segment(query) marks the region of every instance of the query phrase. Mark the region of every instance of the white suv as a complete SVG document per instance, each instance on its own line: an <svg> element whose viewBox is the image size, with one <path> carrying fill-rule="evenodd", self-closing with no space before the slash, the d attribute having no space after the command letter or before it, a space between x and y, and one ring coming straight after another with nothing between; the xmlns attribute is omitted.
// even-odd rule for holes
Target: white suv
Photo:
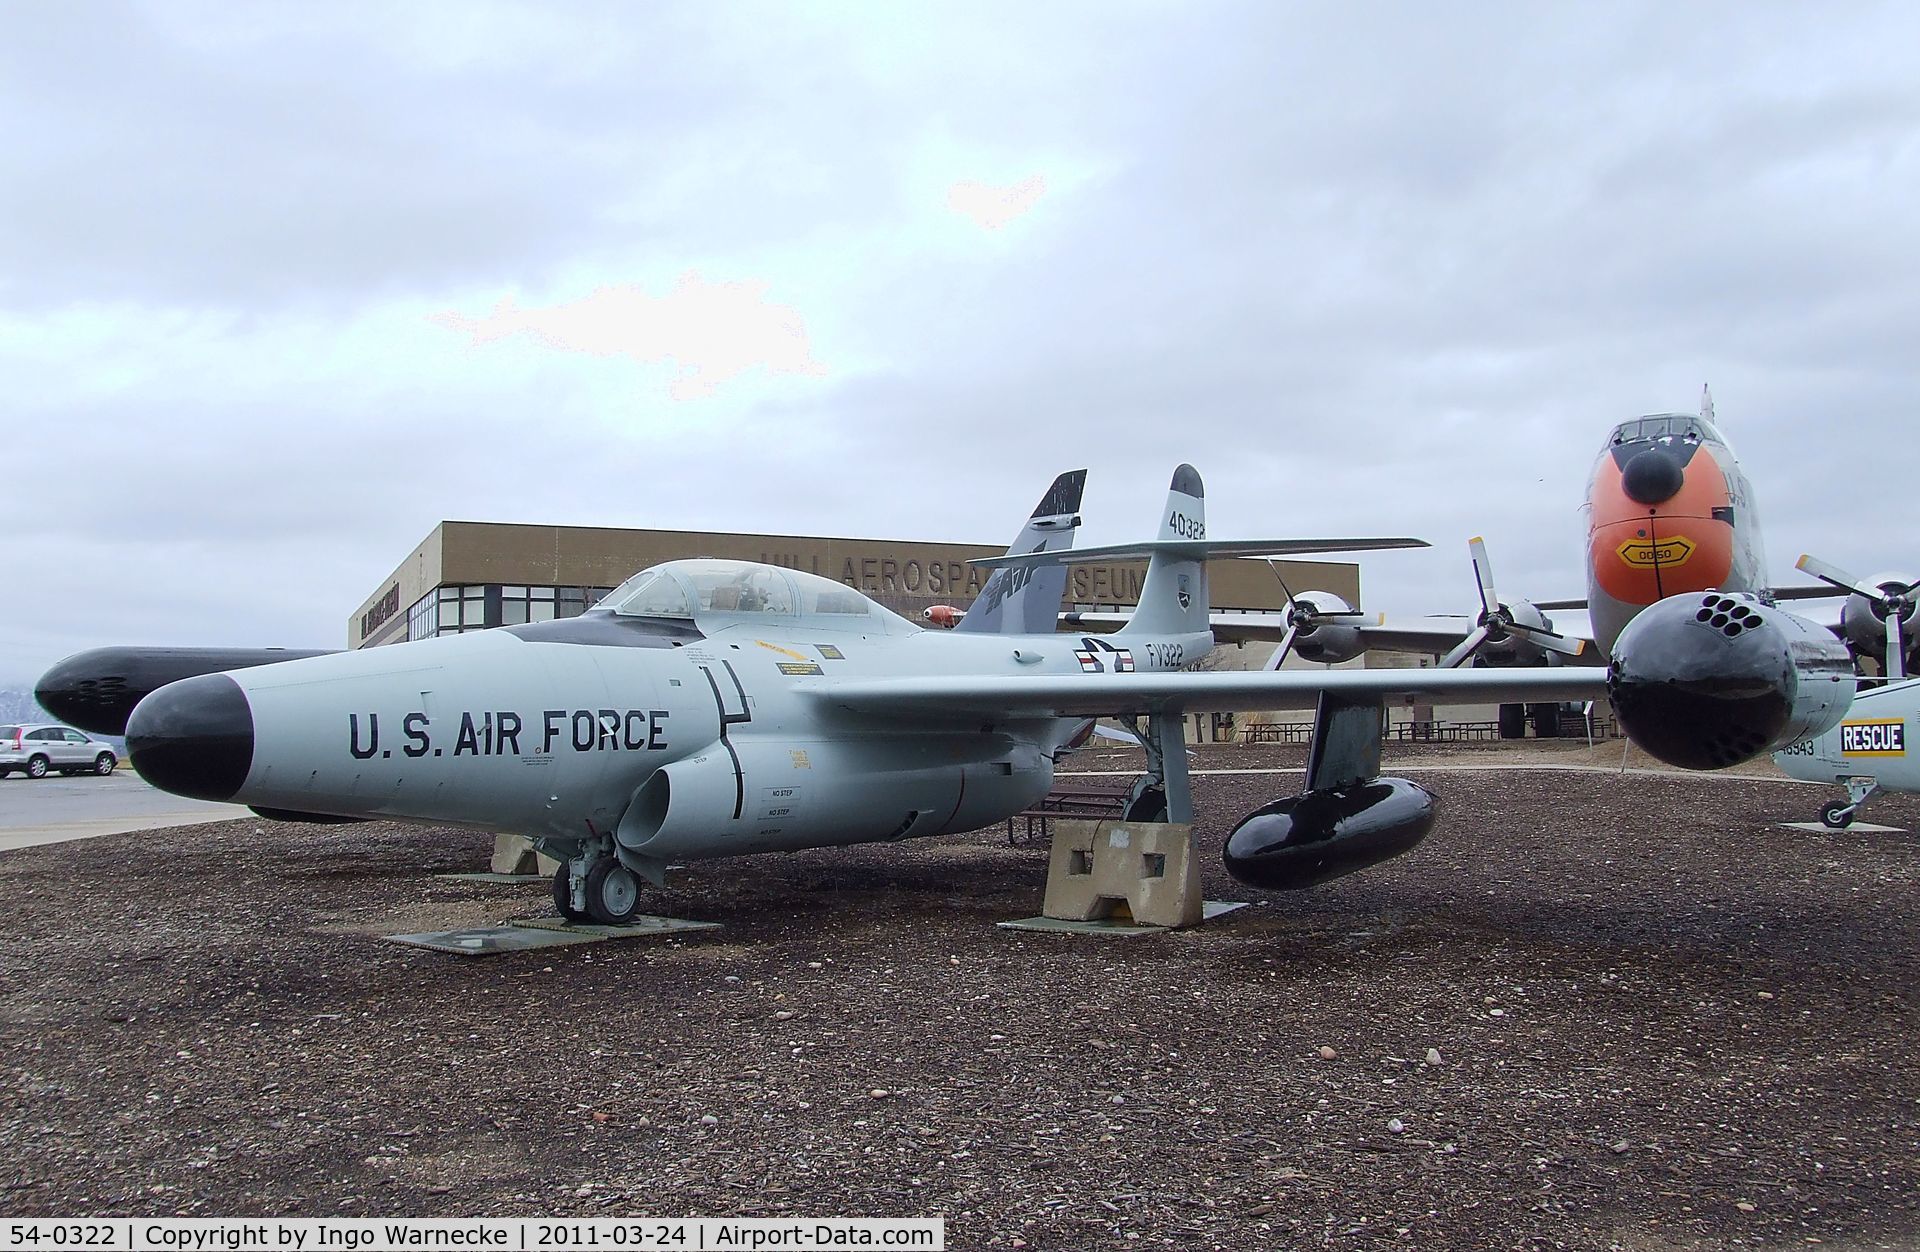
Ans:
<svg viewBox="0 0 1920 1252"><path fill-rule="evenodd" d="M83 773L110 775L118 763L112 745L90 738L77 730L55 725L0 725L0 778L17 770L31 778L42 778L52 769L68 775Z"/></svg>

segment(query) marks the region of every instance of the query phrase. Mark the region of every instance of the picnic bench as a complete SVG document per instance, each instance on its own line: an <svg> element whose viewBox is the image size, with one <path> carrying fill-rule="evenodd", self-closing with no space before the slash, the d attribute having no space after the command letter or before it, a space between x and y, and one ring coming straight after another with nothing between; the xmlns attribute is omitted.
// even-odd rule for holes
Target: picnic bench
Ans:
<svg viewBox="0 0 1920 1252"><path fill-rule="evenodd" d="M1123 816L1131 785L1130 779L1125 787L1097 786L1074 782L1067 785L1057 785L1037 803L1007 819L1008 842L1016 843L1016 822L1025 821L1024 840L1030 842L1037 836L1043 840L1051 837L1049 822L1055 818L1117 819Z"/></svg>

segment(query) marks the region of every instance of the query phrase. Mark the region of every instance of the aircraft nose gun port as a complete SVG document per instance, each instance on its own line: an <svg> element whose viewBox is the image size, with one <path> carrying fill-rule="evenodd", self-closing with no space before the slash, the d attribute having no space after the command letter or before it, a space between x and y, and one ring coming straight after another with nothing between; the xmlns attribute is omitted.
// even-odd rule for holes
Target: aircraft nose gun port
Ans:
<svg viewBox="0 0 1920 1252"><path fill-rule="evenodd" d="M1663 761L1686 769L1707 770L1737 765L1765 751L1823 732L1838 722L1850 702L1853 677L1850 655L1826 630L1745 597L1709 593L1669 597L1640 613L1621 634L1610 662L1607 685L1616 716L1633 743Z"/></svg>
<svg viewBox="0 0 1920 1252"><path fill-rule="evenodd" d="M1643 505L1652 506L1666 502L1678 495L1685 482L1685 470L1679 460L1658 447L1648 447L1633 455L1622 469L1622 490L1633 500Z"/></svg>
<svg viewBox="0 0 1920 1252"><path fill-rule="evenodd" d="M208 674L173 682L153 692L136 706L127 724L128 753L134 768L147 782L180 796L214 801L232 800L250 772L255 744L253 716L246 697L235 681L225 674Z"/></svg>

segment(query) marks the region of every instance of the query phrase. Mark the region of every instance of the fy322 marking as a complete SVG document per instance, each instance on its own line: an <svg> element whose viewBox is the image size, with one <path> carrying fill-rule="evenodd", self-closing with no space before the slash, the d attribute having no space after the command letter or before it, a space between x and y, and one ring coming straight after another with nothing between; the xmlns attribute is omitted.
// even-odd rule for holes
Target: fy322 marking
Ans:
<svg viewBox="0 0 1920 1252"><path fill-rule="evenodd" d="M601 751L661 751L668 748L667 709L542 710L536 731L520 713L512 711L461 712L450 755L503 756L544 755L569 749L578 753ZM450 753L444 743L435 743L436 728L427 713L413 712L402 718L400 751L406 758L439 757ZM391 758L394 748L381 745L381 722L378 712L349 714L349 752L354 759Z"/></svg>

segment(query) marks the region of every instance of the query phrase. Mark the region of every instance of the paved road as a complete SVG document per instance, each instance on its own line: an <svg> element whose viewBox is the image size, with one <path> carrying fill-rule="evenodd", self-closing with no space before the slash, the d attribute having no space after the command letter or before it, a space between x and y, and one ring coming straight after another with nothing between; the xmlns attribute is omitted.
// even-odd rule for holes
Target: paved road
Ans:
<svg viewBox="0 0 1920 1252"><path fill-rule="evenodd" d="M249 815L245 807L184 799L154 788L124 768L110 776L49 777L33 781L16 774L0 781L0 852L9 849L122 832L225 820Z"/></svg>

